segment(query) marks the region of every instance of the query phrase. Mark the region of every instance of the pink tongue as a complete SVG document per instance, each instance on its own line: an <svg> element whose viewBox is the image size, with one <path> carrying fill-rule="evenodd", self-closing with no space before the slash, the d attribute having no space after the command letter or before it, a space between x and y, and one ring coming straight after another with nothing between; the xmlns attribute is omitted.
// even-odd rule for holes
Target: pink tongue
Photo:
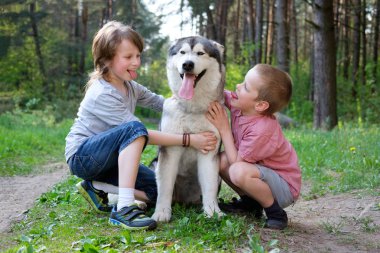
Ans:
<svg viewBox="0 0 380 253"><path fill-rule="evenodd" d="M137 72L132 70L128 70L129 73L132 79L136 79L138 75L137 76Z"/></svg>
<svg viewBox="0 0 380 253"><path fill-rule="evenodd" d="M191 74L185 73L183 79L181 87L178 94L180 98L186 99L188 100L192 99L192 98L194 94L194 83L196 78L195 75Z"/></svg>

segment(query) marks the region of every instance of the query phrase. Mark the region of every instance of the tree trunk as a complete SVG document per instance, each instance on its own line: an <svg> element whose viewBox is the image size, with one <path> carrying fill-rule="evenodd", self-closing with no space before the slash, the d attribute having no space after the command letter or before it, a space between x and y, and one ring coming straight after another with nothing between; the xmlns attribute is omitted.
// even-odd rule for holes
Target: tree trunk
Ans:
<svg viewBox="0 0 380 253"><path fill-rule="evenodd" d="M240 11L241 0L237 0L237 8L235 18L234 36L234 50L233 48L234 55L234 59L236 59L239 57L240 51L240 42L239 38L240 34L239 35L240 29Z"/></svg>
<svg viewBox="0 0 380 253"><path fill-rule="evenodd" d="M314 0L314 10L315 16L314 21L315 25L314 40L314 84L315 90L314 103L314 127L318 129L330 130L337 125L336 91L336 51L334 25L334 21L333 2L329 0Z"/></svg>
<svg viewBox="0 0 380 253"><path fill-rule="evenodd" d="M266 63L271 64L272 64L274 39L274 23L275 25L274 18L275 0L271 0L266 3L269 5L268 22L268 35L266 45L267 45L266 50Z"/></svg>
<svg viewBox="0 0 380 253"><path fill-rule="evenodd" d="M217 19L216 32L217 38L216 36L216 41L223 45L226 45L226 35L228 20L228 9L230 8L232 1L230 0L221 0L217 1L217 5L216 9L217 13L216 21ZM226 59L227 47L225 47L223 58L224 64L226 64Z"/></svg>
<svg viewBox="0 0 380 253"><path fill-rule="evenodd" d="M292 14L291 23L293 38L293 59L297 74L298 72L298 34L297 15L296 5L294 0L293 0L291 6Z"/></svg>
<svg viewBox="0 0 380 253"><path fill-rule="evenodd" d="M217 33L216 28L213 17L212 13L210 9L211 8L207 8L207 12L206 10L207 16L207 37L213 40L216 40L217 38Z"/></svg>
<svg viewBox="0 0 380 253"><path fill-rule="evenodd" d="M254 28L253 27L253 0L244 0L244 20L243 41L245 48L248 52L247 58L248 57L249 64L251 67L254 63L253 62L253 53L251 49L250 45L252 45L254 37L253 32Z"/></svg>
<svg viewBox="0 0 380 253"><path fill-rule="evenodd" d="M41 50L40 39L38 31L38 27L36 19L35 8L35 2L31 2L29 5L29 14L32 30L32 35L34 40L35 46L35 51L37 58L40 73L42 77L42 83L45 94L47 94L49 101L50 99L49 92L49 88L47 83L46 80L46 74L44 65L44 61Z"/></svg>
<svg viewBox="0 0 380 253"><path fill-rule="evenodd" d="M288 9L287 11L288 4L288 0L276 0L277 5L276 14L276 50L277 62L278 68L286 72L289 72L289 30Z"/></svg>
<svg viewBox="0 0 380 253"><path fill-rule="evenodd" d="M340 19L339 21L340 15L340 4L341 0L337 0L336 2L335 19L336 26L335 33L335 39L337 47L338 49L339 39L339 34L341 30Z"/></svg>
<svg viewBox="0 0 380 253"><path fill-rule="evenodd" d="M106 12L107 21L109 21L113 19L113 1L111 0L106 0L107 7ZM132 4L132 8L135 8L134 11L135 12L136 12L136 5L135 1L131 1L133 2Z"/></svg>
<svg viewBox="0 0 380 253"><path fill-rule="evenodd" d="M262 61L262 43L263 23L263 4L262 0L256 0L256 17L255 28L256 26L255 33L255 63L261 63Z"/></svg>
<svg viewBox="0 0 380 253"><path fill-rule="evenodd" d="M113 16L113 8L112 4L113 4L112 0L105 0L106 7L104 9L103 7L102 22L102 26L109 21L112 20ZM135 0L132 0L131 6L132 12L132 14L135 10L136 6Z"/></svg>
<svg viewBox="0 0 380 253"><path fill-rule="evenodd" d="M263 62L266 63L267 63L267 53L268 45L269 33L268 35L269 29L269 15L270 5L270 1L267 1L265 7L265 24L263 32L264 36L263 51Z"/></svg>
<svg viewBox="0 0 380 253"><path fill-rule="evenodd" d="M344 16L343 37L344 39L343 44L344 42L343 51L343 76L345 80L349 80L349 73L348 68L349 70L350 54L350 46L349 42L350 34L350 13L348 5L349 0L344 0Z"/></svg>
<svg viewBox="0 0 380 253"><path fill-rule="evenodd" d="M378 64L378 57L379 41L379 37L380 17L380 0L377 0L376 3L376 17L374 31L373 58L373 65L372 74L374 82L374 84L378 84L377 68ZM372 93L374 93L376 92L375 87L372 88Z"/></svg>
<svg viewBox="0 0 380 253"><path fill-rule="evenodd" d="M219 5L218 10L218 15L217 20L219 21L217 27L217 41L223 45L227 44L226 43L226 35L228 19L227 20L228 14L228 10L231 4L230 2L232 2L229 0L220 0L218 1Z"/></svg>
<svg viewBox="0 0 380 253"><path fill-rule="evenodd" d="M69 36L68 34L69 40L69 45L67 55L68 55L67 59L68 63L67 70L69 76L72 76L75 71L73 68L73 67L75 63L74 49L75 41L75 19L71 18L69 18L69 25L68 23L69 29ZM77 12L77 11L72 9L73 12L71 13L70 17L75 16Z"/></svg>
<svg viewBox="0 0 380 253"><path fill-rule="evenodd" d="M360 31L361 25L360 21L361 11L360 7L361 5L361 0L354 0L354 21L353 42L353 60L352 64L353 68L352 73L352 96L356 101L358 90L357 84L358 82L358 77L360 58L360 46L361 48L360 41Z"/></svg>
<svg viewBox="0 0 380 253"><path fill-rule="evenodd" d="M366 24L367 26L366 17L366 0L363 0L362 5L360 6L362 10L362 25L361 31L362 43L362 54L361 73L361 78L362 86L365 86L366 84L366 73L367 53L367 48L366 43L367 45L366 32L366 28L367 30Z"/></svg>
<svg viewBox="0 0 380 253"><path fill-rule="evenodd" d="M79 72L81 75L85 74L85 63L86 51L87 33L88 12L88 7L86 2L83 7L82 16L82 27L81 46L81 51L79 68Z"/></svg>

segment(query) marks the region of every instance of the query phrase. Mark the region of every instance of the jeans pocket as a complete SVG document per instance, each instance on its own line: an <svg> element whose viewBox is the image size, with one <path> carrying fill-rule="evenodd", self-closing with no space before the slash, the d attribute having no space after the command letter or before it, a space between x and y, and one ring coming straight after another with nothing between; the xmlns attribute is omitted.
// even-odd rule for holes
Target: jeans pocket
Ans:
<svg viewBox="0 0 380 253"><path fill-rule="evenodd" d="M95 179L97 175L101 173L102 169L98 162L90 155L86 156L75 156L75 158L73 164L73 171L75 175L81 178L86 180L90 180Z"/></svg>

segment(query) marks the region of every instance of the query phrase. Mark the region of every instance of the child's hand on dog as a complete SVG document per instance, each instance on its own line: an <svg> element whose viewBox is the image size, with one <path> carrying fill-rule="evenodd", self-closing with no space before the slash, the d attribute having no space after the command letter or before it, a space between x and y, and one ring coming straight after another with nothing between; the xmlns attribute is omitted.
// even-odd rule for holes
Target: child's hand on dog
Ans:
<svg viewBox="0 0 380 253"><path fill-rule="evenodd" d="M207 119L217 128L221 135L227 131L231 131L227 113L225 109L223 107L219 102L213 102L209 104L208 111L206 114Z"/></svg>
<svg viewBox="0 0 380 253"><path fill-rule="evenodd" d="M207 132L203 132L195 134L191 134L190 141L190 146L191 146L196 149L200 150L203 154L207 154L208 152L213 150L216 148L217 140L217 139L214 133L209 131Z"/></svg>

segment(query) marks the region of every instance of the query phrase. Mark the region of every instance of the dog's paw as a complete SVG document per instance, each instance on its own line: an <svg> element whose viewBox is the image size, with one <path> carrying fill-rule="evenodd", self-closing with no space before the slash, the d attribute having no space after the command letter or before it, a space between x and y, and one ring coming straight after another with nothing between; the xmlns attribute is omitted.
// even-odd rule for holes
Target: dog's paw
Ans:
<svg viewBox="0 0 380 253"><path fill-rule="evenodd" d="M152 216L152 220L153 219L158 222L169 222L171 218L171 210L169 209L166 209L162 210L156 210Z"/></svg>
<svg viewBox="0 0 380 253"><path fill-rule="evenodd" d="M204 215L205 213L206 217L210 218L217 217L215 218L220 218L224 216L225 214L218 208L220 207L210 207L208 208L204 208Z"/></svg>

